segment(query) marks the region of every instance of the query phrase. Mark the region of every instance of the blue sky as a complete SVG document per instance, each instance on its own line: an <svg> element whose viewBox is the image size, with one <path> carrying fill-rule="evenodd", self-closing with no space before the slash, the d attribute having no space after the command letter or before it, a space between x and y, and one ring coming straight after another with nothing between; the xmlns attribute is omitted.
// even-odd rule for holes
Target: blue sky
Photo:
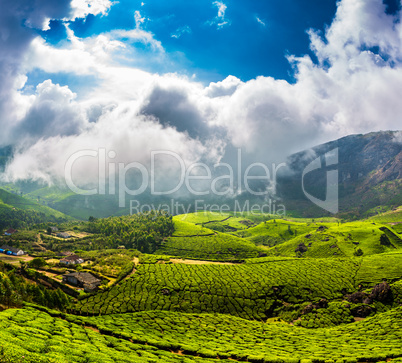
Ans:
<svg viewBox="0 0 402 363"><path fill-rule="evenodd" d="M311 28L323 30L331 23L336 11L336 3L332 0L320 0L298 1L292 0L248 1L230 0L219 3L208 0L188 1L176 0L172 1L152 0L143 2L122 0L111 7L107 16L89 14L86 19L78 19L70 25L77 37L84 38L117 29L131 29L135 27L134 12L138 10L145 19L142 27L154 34L156 39L160 41L169 55L171 63L160 65L141 65L148 70L154 72L179 72L187 74L196 73L198 78L205 82L222 80L229 75L233 75L245 81L261 75L292 81L292 70L286 58L286 54L302 55L309 52L309 40L306 30ZM63 40L66 34L61 21L52 21L50 30L41 34L53 44ZM224 16L217 16L221 5L225 7Z"/></svg>

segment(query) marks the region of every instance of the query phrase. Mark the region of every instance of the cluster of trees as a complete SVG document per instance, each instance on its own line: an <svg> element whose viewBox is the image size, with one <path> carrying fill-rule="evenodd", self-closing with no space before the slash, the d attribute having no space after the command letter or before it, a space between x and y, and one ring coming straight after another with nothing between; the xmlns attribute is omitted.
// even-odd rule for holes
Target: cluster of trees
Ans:
<svg viewBox="0 0 402 363"><path fill-rule="evenodd" d="M24 301L35 303L51 308L57 308L63 310L66 308L70 301L68 296L59 289L53 290L46 289L44 286L26 281L22 276L18 275L16 269L9 269L2 263L0 263L0 303L8 308L13 307L21 307Z"/></svg>
<svg viewBox="0 0 402 363"><path fill-rule="evenodd" d="M26 228L30 226L42 223L51 222L62 222L65 220L52 216L48 216L44 213L31 210L26 210L7 208L0 208L0 229L5 229L11 227L17 229L22 228Z"/></svg>
<svg viewBox="0 0 402 363"><path fill-rule="evenodd" d="M92 233L99 234L108 238L108 245L113 248L120 246L124 246L128 248L136 249L144 253L153 253L160 245L162 240L167 237L172 235L174 231L174 224L171 216L162 211L150 211L152 212L129 216L117 217L113 217L102 219L91 218L86 227L86 231Z"/></svg>

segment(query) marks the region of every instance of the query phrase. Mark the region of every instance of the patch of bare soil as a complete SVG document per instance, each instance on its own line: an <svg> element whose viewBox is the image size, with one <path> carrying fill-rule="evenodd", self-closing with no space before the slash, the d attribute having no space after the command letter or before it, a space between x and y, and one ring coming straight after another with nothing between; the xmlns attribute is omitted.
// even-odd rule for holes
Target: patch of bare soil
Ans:
<svg viewBox="0 0 402 363"><path fill-rule="evenodd" d="M172 258L169 260L173 263L192 264L196 265L209 264L228 265L234 265L234 263L229 262L225 262L207 261L199 260L181 259L172 259Z"/></svg>

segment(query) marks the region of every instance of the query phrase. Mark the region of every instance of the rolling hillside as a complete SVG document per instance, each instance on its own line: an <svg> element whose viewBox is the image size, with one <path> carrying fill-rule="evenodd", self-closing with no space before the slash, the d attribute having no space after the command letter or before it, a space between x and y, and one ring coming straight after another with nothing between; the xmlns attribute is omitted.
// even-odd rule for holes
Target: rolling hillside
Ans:
<svg viewBox="0 0 402 363"><path fill-rule="evenodd" d="M61 222L69 220L72 220L72 218L58 211L25 198L8 192L0 188L0 209L1 219L0 228L14 227L15 228L25 227L31 224L36 224L49 221L54 222Z"/></svg>

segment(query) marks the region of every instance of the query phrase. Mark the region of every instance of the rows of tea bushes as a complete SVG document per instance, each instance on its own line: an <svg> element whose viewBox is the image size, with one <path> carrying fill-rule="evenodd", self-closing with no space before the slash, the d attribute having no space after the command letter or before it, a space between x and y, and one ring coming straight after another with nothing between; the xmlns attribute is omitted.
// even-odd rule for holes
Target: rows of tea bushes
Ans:
<svg viewBox="0 0 402 363"><path fill-rule="evenodd" d="M287 303L293 304L323 298L331 300L340 299L347 293L355 291L357 282L354 278L360 267L358 263L351 260L309 259L294 259L292 260L281 260L258 264L224 265L150 264L138 266L136 273L117 286L78 302L74 309L78 314L104 314L134 312L148 310L169 310L193 313L204 312L225 313L249 319L264 319L273 315L274 309Z"/></svg>
<svg viewBox="0 0 402 363"><path fill-rule="evenodd" d="M209 357L219 357L223 359L244 360L259 362L344 362L379 361L402 356L402 307L359 322L332 328L320 329L305 329L281 323L262 323L219 314L189 314L155 311L130 314L83 318L86 324L90 324L101 331L116 335L122 335L127 338L172 350L178 349L191 354Z"/></svg>
<svg viewBox="0 0 402 363"><path fill-rule="evenodd" d="M175 230L172 237L165 239L156 253L194 259L222 261L241 261L247 258L258 257L262 251L251 242L225 233L220 233L206 227L218 223L216 222L209 222L198 224L188 222L187 218L192 221L200 220L204 221L206 217L211 218L224 218L225 225L231 221L245 228L246 227L238 222L239 218L233 218L230 216L215 216L210 213L205 215L202 213L199 214L196 213L187 215L174 217ZM185 217L185 220L180 219Z"/></svg>
<svg viewBox="0 0 402 363"><path fill-rule="evenodd" d="M173 234L172 237L201 236L209 236L214 234L214 231L208 228L198 225L191 223L186 222L179 219L174 219L174 225L175 229Z"/></svg>
<svg viewBox="0 0 402 363"><path fill-rule="evenodd" d="M257 226L244 230L237 231L235 234L240 237L246 238L255 243L271 247L284 242L295 238L295 237L307 234L317 229L319 225L312 223L301 223L278 219L274 219L258 224Z"/></svg>
<svg viewBox="0 0 402 363"><path fill-rule="evenodd" d="M386 280L390 282L396 281L402 278L402 250L396 250L395 252L369 256L361 259L361 266L354 280L357 281L364 286L373 286L378 281Z"/></svg>
<svg viewBox="0 0 402 363"><path fill-rule="evenodd" d="M5 362L175 362L218 362L246 361L256 363L334 363L383 362L388 361L401 362L402 354L402 308L400 307L353 324L349 324L331 328L307 329L282 323L264 323L221 314L191 314L161 311L154 311L93 317L78 317L53 311L45 312L30 307L22 309L11 309L0 313L0 361Z"/></svg>
<svg viewBox="0 0 402 363"><path fill-rule="evenodd" d="M22 362L31 363L58 363L62 362L77 363L89 362L94 363L102 362L109 363L115 362L134 363L159 362L185 362L190 360L166 350L160 349L150 344L140 344L132 343L127 339L123 339L100 333L95 330L67 321L32 308L10 309L0 313L0 361L6 363ZM213 360L191 357L191 361L213 362Z"/></svg>
<svg viewBox="0 0 402 363"><path fill-rule="evenodd" d="M263 252L251 242L240 238L223 233L217 233L209 236L177 237L171 237L165 240L156 252L156 253L161 254L170 255L188 258L204 260L227 261L242 261L247 258L257 257Z"/></svg>

